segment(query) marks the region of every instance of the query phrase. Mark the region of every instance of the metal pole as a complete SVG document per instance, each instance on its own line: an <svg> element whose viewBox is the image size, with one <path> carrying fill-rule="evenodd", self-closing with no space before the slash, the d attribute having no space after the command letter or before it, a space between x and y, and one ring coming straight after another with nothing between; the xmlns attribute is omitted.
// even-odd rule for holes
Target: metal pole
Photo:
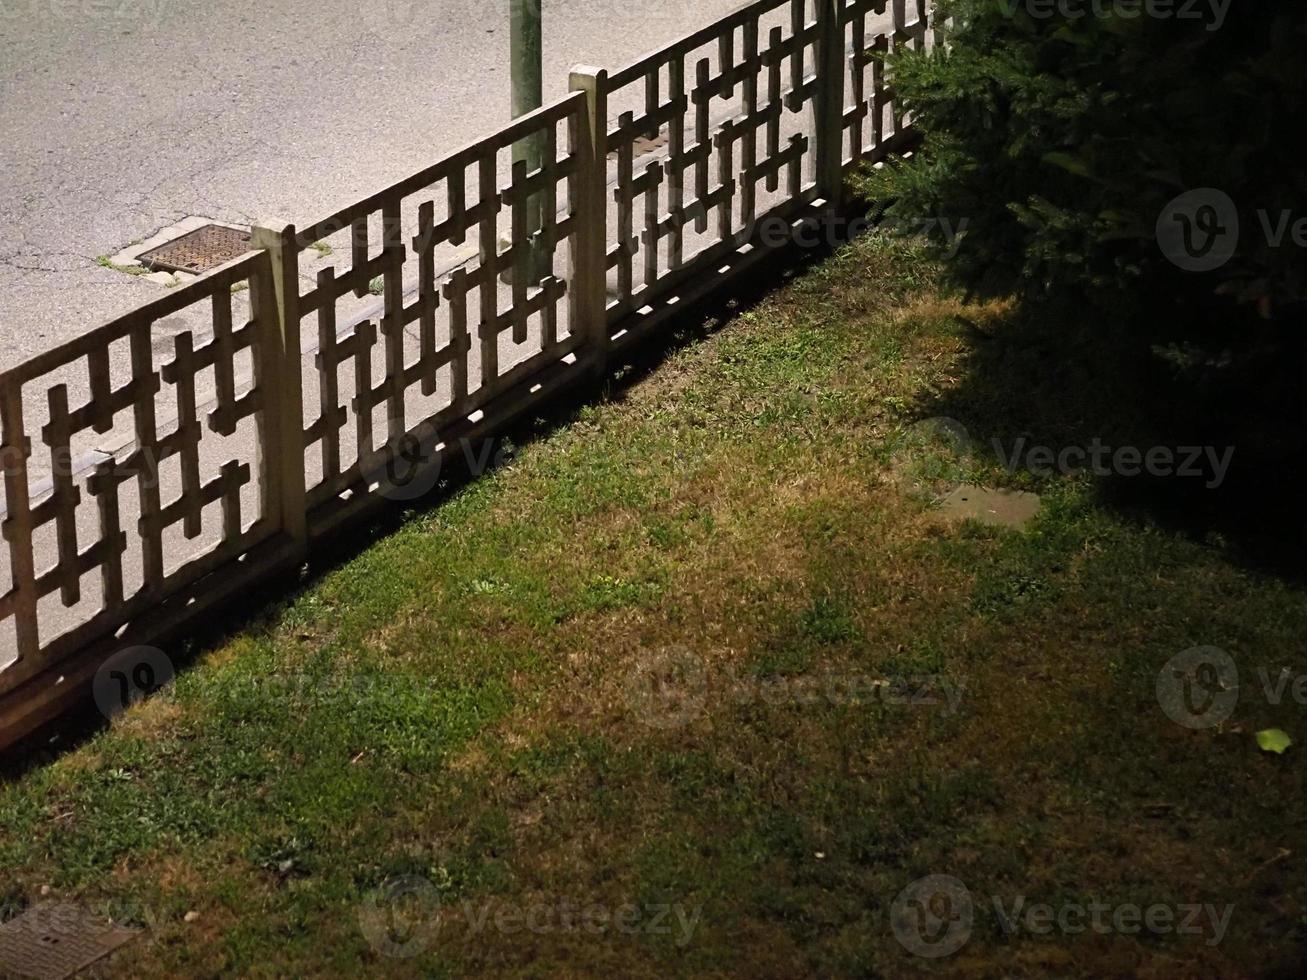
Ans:
<svg viewBox="0 0 1307 980"><path fill-rule="evenodd" d="M543 103L542 24L541 7L544 0L510 0L512 113L515 119L541 107ZM528 172L534 172L543 166L545 140L542 132L518 141L513 148L514 163L524 162ZM535 235L543 226L543 195L536 194L529 200L527 210L528 233ZM547 272L544 249L538 253L531 251L529 281L536 282Z"/></svg>

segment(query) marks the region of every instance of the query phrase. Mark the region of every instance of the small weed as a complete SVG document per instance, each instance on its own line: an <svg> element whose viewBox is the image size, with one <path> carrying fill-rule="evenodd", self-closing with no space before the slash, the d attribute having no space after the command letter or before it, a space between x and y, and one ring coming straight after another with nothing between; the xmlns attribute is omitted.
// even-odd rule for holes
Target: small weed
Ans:
<svg viewBox="0 0 1307 980"><path fill-rule="evenodd" d="M832 645L857 639L861 635L858 626L845 606L841 603L827 597L822 597L813 601L801 614L799 623L802 634L821 644Z"/></svg>
<svg viewBox="0 0 1307 980"><path fill-rule="evenodd" d="M124 274L136 277L149 275L151 270L142 265L136 265L132 266L114 263L108 255L101 255L96 258L96 264L101 267Z"/></svg>

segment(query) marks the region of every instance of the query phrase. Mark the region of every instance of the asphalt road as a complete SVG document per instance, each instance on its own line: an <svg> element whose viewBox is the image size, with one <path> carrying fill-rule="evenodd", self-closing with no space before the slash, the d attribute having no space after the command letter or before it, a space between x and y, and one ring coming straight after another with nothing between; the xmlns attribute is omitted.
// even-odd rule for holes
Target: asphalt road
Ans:
<svg viewBox="0 0 1307 980"><path fill-rule="evenodd" d="M414 171L509 119L507 0L261 0L0 0L0 361L3 369L160 295L164 287L97 266L96 260L192 215L236 223L282 220L305 224ZM741 0L544 0L546 99L565 94L568 68L578 61L615 68L739 6Z"/></svg>

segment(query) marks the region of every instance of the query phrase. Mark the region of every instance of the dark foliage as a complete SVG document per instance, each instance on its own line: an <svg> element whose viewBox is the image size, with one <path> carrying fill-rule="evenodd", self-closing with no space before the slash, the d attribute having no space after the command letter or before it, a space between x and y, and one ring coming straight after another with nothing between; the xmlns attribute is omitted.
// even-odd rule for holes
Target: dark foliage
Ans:
<svg viewBox="0 0 1307 980"><path fill-rule="evenodd" d="M891 67L899 99L928 137L922 152L870 174L863 189L871 200L889 202L887 217L905 227L966 228L959 240L936 235L957 280L978 295L1074 296L1144 305L1157 313L1158 332L1191 338L1240 306L1266 317L1296 319L1307 293L1307 180L1300 133L1307 121L1307 7L1297 0L1190 4L1097 0L939 0L940 15L951 17L946 48L893 55ZM1216 268L1196 269L1234 241L1226 197L1238 212L1239 232L1232 256Z"/></svg>

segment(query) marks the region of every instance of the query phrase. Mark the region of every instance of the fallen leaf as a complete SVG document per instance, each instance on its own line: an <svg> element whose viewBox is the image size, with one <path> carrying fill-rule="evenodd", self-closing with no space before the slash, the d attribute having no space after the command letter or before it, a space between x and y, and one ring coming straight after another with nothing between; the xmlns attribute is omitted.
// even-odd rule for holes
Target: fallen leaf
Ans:
<svg viewBox="0 0 1307 980"><path fill-rule="evenodd" d="M1256 737L1259 748L1263 751L1278 754L1282 754L1292 743L1291 738L1282 729L1267 729L1257 733Z"/></svg>

